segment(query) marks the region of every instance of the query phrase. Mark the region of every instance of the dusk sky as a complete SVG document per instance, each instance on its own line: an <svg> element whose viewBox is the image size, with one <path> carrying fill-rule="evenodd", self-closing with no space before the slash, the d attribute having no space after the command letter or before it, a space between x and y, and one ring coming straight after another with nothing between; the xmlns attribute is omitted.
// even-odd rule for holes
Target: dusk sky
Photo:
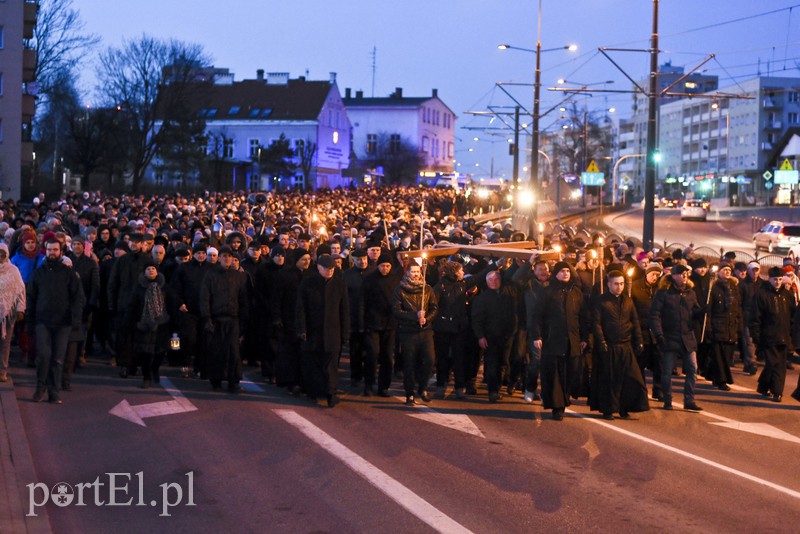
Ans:
<svg viewBox="0 0 800 534"><path fill-rule="evenodd" d="M501 43L527 48L536 48L537 0L405 0L398 2L355 0L336 2L320 0L230 0L226 2L203 0L138 0L132 3L103 0L74 0L74 7L80 11L86 31L102 37L98 50L144 34L201 44L219 67L228 67L238 80L253 78L260 67L269 72L289 72L293 78L307 73L310 80L324 80L334 71L342 95L346 87L372 94L372 49L378 49L374 96L385 96L401 86L405 96L425 96L435 87L443 101L458 115L456 158L464 164L458 170L487 177L494 155L494 175L511 177L511 163L506 138L467 131L461 127L488 125L488 118L467 116L466 111L485 111L488 105L510 106L514 103L495 86L496 82L533 83L535 54L496 48ZM712 52L717 57L703 67L706 73L719 75L721 88L755 76L760 72L777 76L800 77L800 3L778 0L661 0L659 13L660 61L690 69ZM648 48L651 29L652 2L648 0L543 0L542 48L551 48L576 43L578 52L554 51L542 54L542 112L561 99L559 94L547 91L560 77L586 84L614 80L609 89L629 89L631 85L613 65L596 51L598 47ZM614 106L622 118L631 115L631 95L579 97L580 107L585 100L591 110ZM617 53L613 56L635 80L646 77L650 62L647 53ZM513 89L514 96L530 109L532 101L532 87ZM82 79L85 87L92 87L94 64L87 62ZM557 127L555 114L542 119L542 127Z"/></svg>

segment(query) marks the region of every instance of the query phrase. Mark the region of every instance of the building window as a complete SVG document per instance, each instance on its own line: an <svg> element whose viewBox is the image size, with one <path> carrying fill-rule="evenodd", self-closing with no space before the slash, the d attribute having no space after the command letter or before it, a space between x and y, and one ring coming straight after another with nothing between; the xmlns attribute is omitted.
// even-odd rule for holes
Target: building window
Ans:
<svg viewBox="0 0 800 534"><path fill-rule="evenodd" d="M257 158L259 154L260 143L258 139L249 139L249 154L250 158Z"/></svg>
<svg viewBox="0 0 800 534"><path fill-rule="evenodd" d="M339 138L339 132L335 130L334 129L332 136L332 140L334 144L338 144Z"/></svg>
<svg viewBox="0 0 800 534"><path fill-rule="evenodd" d="M377 151L377 134L367 134L366 154L374 155Z"/></svg>
<svg viewBox="0 0 800 534"><path fill-rule="evenodd" d="M800 92L798 91L792 91L788 92L788 101L793 103L797 103L800 102Z"/></svg>
<svg viewBox="0 0 800 534"><path fill-rule="evenodd" d="M448 142L448 150L447 157L450 159L452 159L454 155L454 145L451 141L449 144Z"/></svg>
<svg viewBox="0 0 800 534"><path fill-rule="evenodd" d="M3 49L4 47L4 28L1 24L0 26L0 49Z"/></svg>
<svg viewBox="0 0 800 534"><path fill-rule="evenodd" d="M430 141L428 137L427 136L423 136L422 141L422 152L427 153L429 152L430 148Z"/></svg>
<svg viewBox="0 0 800 534"><path fill-rule="evenodd" d="M3 96L4 92L3 77L3 73L0 72L0 96Z"/></svg>
<svg viewBox="0 0 800 534"><path fill-rule="evenodd" d="M233 158L234 144L232 139L225 139L224 144L223 154L223 158Z"/></svg>
<svg viewBox="0 0 800 534"><path fill-rule="evenodd" d="M156 185L161 186L163 185L163 174L161 173L157 173L155 176L155 180L154 180Z"/></svg>
<svg viewBox="0 0 800 534"><path fill-rule="evenodd" d="M240 110L240 106L232 106L228 111L228 115L234 115L238 114Z"/></svg>
<svg viewBox="0 0 800 534"><path fill-rule="evenodd" d="M390 152L395 153L399 151L401 143L401 138L400 134L391 134L390 139Z"/></svg>
<svg viewBox="0 0 800 534"><path fill-rule="evenodd" d="M789 112L787 118L789 124L798 124L798 113L796 112Z"/></svg>

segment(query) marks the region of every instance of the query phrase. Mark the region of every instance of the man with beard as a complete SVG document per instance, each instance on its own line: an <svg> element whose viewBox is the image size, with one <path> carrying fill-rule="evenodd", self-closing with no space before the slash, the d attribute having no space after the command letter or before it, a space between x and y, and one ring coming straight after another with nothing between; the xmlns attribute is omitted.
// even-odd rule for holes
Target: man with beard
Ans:
<svg viewBox="0 0 800 534"><path fill-rule="evenodd" d="M80 281L76 273L62 262L62 251L60 242L54 238L49 238L45 244L46 260L42 266L35 270L27 288L27 321L30 332L35 332L37 352L37 386L33 398L35 402L43 401L47 392L51 403L60 404L59 390L61 385L63 365L70 333L73 328L79 328L85 300Z"/></svg>
<svg viewBox="0 0 800 534"><path fill-rule="evenodd" d="M363 286L365 341L365 356L363 369L364 385L364 396L371 396L377 375L378 396L389 397L388 390L391 384L393 367L397 325L392 310L392 295L400 280L401 270L393 265L392 258L388 252L383 252L377 260L377 268L365 277ZM366 261L366 254L361 258ZM354 257L359 251L353 253Z"/></svg>
<svg viewBox="0 0 800 534"><path fill-rule="evenodd" d="M136 371L136 365L133 358L133 346L132 331L128 328L123 319L124 313L128 306L132 293L138 282L139 275L143 272L145 267L151 260L149 254L150 249L147 244L152 244L152 240L148 240L140 233L131 234L129 245L131 252L117 259L112 267L108 285L108 304L109 310L114 316L116 339L116 347L117 363L120 367L119 377L125 378Z"/></svg>
<svg viewBox="0 0 800 534"><path fill-rule="evenodd" d="M438 308L435 295L430 287L425 283L419 264L411 263L399 285L394 291L392 301L392 310L398 324L398 332L403 353L404 386L406 397L406 405L411 406L416 404L415 392L424 403L431 402L427 390L427 383L432 371L434 360L433 332L431 328L432 321L436 315Z"/></svg>
<svg viewBox="0 0 800 534"><path fill-rule="evenodd" d="M650 310L649 323L657 344L661 349L661 389L664 410L672 410L672 370L677 359L681 359L685 376L684 387L684 409L691 411L703 411L695 402L695 390L697 367L697 341L695 337L695 321L702 320L703 310L698 302L689 277L690 268L682 264L673 267L669 276L665 276L654 296Z"/></svg>
<svg viewBox="0 0 800 534"><path fill-rule="evenodd" d="M644 379L646 368L651 370L653 376L652 391L652 398L658 401L662 400L661 385L660 350L649 326L649 315L653 297L657 288L659 280L663 272L661 265L657 261L646 266L644 277L632 282L631 295L639 320L643 343L643 349L636 355L641 374Z"/></svg>
<svg viewBox="0 0 800 534"><path fill-rule="evenodd" d="M336 392L338 381L338 359L342 343L350 329L349 318L347 289L341 275L335 275L335 262L329 254L322 254L317 259L316 272L303 279L299 286L296 308L295 332L302 344L302 375L308 396L315 400L322 397L326 397L328 406L332 408L339 402Z"/></svg>
<svg viewBox="0 0 800 534"><path fill-rule="evenodd" d="M778 267L771 267L768 272L769 278L767 283L762 283L754 298L750 327L750 331L757 346L764 359L765 364L758 380L757 392L766 397L772 395L772 401L781 403L786 374L786 362L792 342L791 335L791 322L796 308L794 296L786 289L782 287L783 270Z"/></svg>
<svg viewBox="0 0 800 534"><path fill-rule="evenodd" d="M480 346L484 351L484 372L487 382L489 402L496 403L501 398L500 391L504 375L508 369L513 336L517 329L517 297L511 286L503 286L500 271L492 270L485 277L487 288L480 291L472 306L472 328Z"/></svg>
<svg viewBox="0 0 800 534"><path fill-rule="evenodd" d="M570 361L580 357L587 344L585 340L587 336L584 323L583 297L581 291L574 282L570 265L562 261L555 264L550 282L543 292L542 303L537 308L530 335L535 348L541 350L542 357L541 368L541 379L543 408L552 410L553 421L561 421L566 407L570 405L569 397L571 374L568 370L572 368Z"/></svg>
<svg viewBox="0 0 800 534"><path fill-rule="evenodd" d="M353 252L353 266L342 273L347 288L350 315L349 320L351 330L349 338L349 351L351 386L357 387L360 383L364 376L364 365L365 313L365 302L363 296L364 278L373 271L375 267L369 267L366 251L360 249Z"/></svg>
<svg viewBox="0 0 800 534"><path fill-rule="evenodd" d="M220 267L209 271L202 282L199 303L201 316L206 334L209 338L208 374L213 390L220 390L223 379L227 380L229 393L239 393L241 389L242 367L239 349L240 335L247 323L249 308L245 277L233 269L234 254L229 246L221 246L220 251Z"/></svg>
<svg viewBox="0 0 800 534"><path fill-rule="evenodd" d="M269 254L271 260L262 262L255 272L255 289L257 297L255 312L262 349L261 364L261 375L267 383L275 383L275 360L278 350L281 332L277 326L280 321L280 309L276 300L278 289L280 271L285 263L286 252L282 246L274 245Z"/></svg>
<svg viewBox="0 0 800 534"><path fill-rule="evenodd" d="M646 387L634 354L642 350L642 335L636 309L630 297L624 294L625 278L621 271L610 271L607 277L608 292L596 297L593 312L594 342L597 346L592 371L592 384L589 402L590 408L601 412L605 420L613 420L617 411L622 419L629 418L629 412L637 412L649 410Z"/></svg>

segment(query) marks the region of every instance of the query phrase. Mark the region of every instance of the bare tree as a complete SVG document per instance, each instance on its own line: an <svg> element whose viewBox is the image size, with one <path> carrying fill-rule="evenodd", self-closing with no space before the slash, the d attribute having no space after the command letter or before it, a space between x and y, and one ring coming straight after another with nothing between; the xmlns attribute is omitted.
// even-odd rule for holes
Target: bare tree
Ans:
<svg viewBox="0 0 800 534"><path fill-rule="evenodd" d="M379 133L372 153L367 156L364 160L359 162L359 166L366 168L383 167L386 183L401 184L414 184L425 163L423 154L409 140L400 138L386 133Z"/></svg>
<svg viewBox="0 0 800 534"><path fill-rule="evenodd" d="M138 192L147 168L156 154L163 138L172 126L188 119L191 107L188 102L207 87L207 82L199 82L201 69L210 64L210 60L200 45L189 44L174 40L164 41L145 35L140 38L124 42L120 48L111 47L101 55L98 76L99 82L98 93L109 107L119 107L128 119L131 136L131 142L127 158L132 179L133 192Z"/></svg>
<svg viewBox="0 0 800 534"><path fill-rule="evenodd" d="M295 151L296 151L296 155L299 159L299 166L303 175L305 184L307 189L316 189L316 183L312 183L311 174L314 164L317 148L317 144L309 139L299 141Z"/></svg>
<svg viewBox="0 0 800 534"><path fill-rule="evenodd" d="M83 33L84 24L78 11L72 8L73 0L41 0L34 32L34 38L26 44L37 50L37 64L35 74L39 94L49 98L59 78L59 73L73 70L86 56L86 52L99 42L99 37L93 34Z"/></svg>

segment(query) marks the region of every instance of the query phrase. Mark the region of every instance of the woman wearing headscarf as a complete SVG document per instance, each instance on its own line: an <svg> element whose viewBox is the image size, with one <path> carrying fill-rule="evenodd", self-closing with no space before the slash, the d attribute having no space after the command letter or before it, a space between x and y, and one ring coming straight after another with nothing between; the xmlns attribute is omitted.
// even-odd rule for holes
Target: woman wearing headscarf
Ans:
<svg viewBox="0 0 800 534"><path fill-rule="evenodd" d="M15 322L23 317L26 307L26 299L25 286L19 271L9 260L9 251L6 243L0 243L0 382L6 382L8 370L11 340Z"/></svg>
<svg viewBox="0 0 800 534"><path fill-rule="evenodd" d="M149 388L153 381L159 383L159 368L164 354L167 348L169 336L169 316L167 312L167 295L164 288L166 280L151 261L139 276L137 284L132 296L128 310L127 324L134 330L134 348L136 357L142 368L143 376L142 388Z"/></svg>

